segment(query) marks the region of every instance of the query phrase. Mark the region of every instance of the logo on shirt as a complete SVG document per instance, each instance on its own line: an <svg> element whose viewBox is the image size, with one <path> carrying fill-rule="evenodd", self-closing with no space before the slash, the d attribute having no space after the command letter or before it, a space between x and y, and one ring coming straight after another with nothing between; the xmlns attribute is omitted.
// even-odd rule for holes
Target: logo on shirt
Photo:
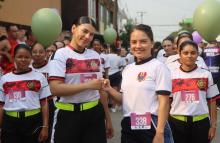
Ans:
<svg viewBox="0 0 220 143"><path fill-rule="evenodd" d="M90 65L91 69L98 69L99 67L97 62L93 60L90 62Z"/></svg>
<svg viewBox="0 0 220 143"><path fill-rule="evenodd" d="M205 81L200 79L200 80L197 81L197 85L199 89L205 89L206 87L207 86Z"/></svg>
<svg viewBox="0 0 220 143"><path fill-rule="evenodd" d="M140 72L138 75L137 80L140 82L145 80L147 75L147 73L145 72Z"/></svg>
<svg viewBox="0 0 220 143"><path fill-rule="evenodd" d="M66 63L66 67L67 69L71 69L74 65L74 61L70 59L68 59Z"/></svg>
<svg viewBox="0 0 220 143"><path fill-rule="evenodd" d="M29 90L34 90L35 89L35 85L33 81L32 83L31 81L27 83L27 88L28 86Z"/></svg>

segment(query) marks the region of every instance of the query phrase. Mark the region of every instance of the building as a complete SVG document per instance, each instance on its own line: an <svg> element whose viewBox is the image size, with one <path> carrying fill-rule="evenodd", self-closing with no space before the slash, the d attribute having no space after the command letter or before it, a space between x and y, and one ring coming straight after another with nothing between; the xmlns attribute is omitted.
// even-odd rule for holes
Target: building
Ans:
<svg viewBox="0 0 220 143"><path fill-rule="evenodd" d="M39 9L44 8L50 8L54 10L60 14L63 22L63 30L70 30L74 19L75 19L80 16L89 16L93 18L97 23L98 27L98 32L103 33L106 28L116 23L114 20L114 15L118 15L113 13L118 11L114 8L114 4L113 0L15 0L5 0L0 2L0 33L4 27L12 23L17 24L26 28L30 28L32 15L35 12ZM113 26L117 27L117 23Z"/></svg>

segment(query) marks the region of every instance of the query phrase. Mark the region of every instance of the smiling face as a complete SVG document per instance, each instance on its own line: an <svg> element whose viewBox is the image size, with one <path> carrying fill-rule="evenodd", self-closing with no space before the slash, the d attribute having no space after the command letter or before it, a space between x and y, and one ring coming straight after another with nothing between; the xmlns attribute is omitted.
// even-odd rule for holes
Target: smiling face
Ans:
<svg viewBox="0 0 220 143"><path fill-rule="evenodd" d="M137 61L142 61L140 60L146 59L150 57L151 57L151 50L153 47L153 42L148 35L144 32L140 30L135 30L131 33L130 37L130 41L131 51L133 55L137 58Z"/></svg>
<svg viewBox="0 0 220 143"><path fill-rule="evenodd" d="M72 46L76 49L80 51L82 51L87 47L89 46L91 41L92 41L94 35L95 29L91 24L82 24L77 26L75 25L72 27L73 39L71 42Z"/></svg>
<svg viewBox="0 0 220 143"><path fill-rule="evenodd" d="M33 63L38 64L44 63L46 58L46 52L43 46L44 45L42 45L38 43L36 44L35 44L32 50L32 53Z"/></svg>
<svg viewBox="0 0 220 143"><path fill-rule="evenodd" d="M46 52L46 56L48 60L52 54L56 52L55 51L58 49L53 45L52 45L48 47L47 46Z"/></svg>
<svg viewBox="0 0 220 143"><path fill-rule="evenodd" d="M101 51L101 46L102 46L100 42L101 41L95 40L94 41L92 44L92 48L97 52L100 53Z"/></svg>

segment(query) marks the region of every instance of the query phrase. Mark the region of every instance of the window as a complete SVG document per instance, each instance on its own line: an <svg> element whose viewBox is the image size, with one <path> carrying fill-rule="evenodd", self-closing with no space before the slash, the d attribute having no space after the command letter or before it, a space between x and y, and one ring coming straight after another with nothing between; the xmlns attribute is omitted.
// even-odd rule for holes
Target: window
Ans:
<svg viewBox="0 0 220 143"><path fill-rule="evenodd" d="M93 18L96 19L96 0L88 0L88 16Z"/></svg>

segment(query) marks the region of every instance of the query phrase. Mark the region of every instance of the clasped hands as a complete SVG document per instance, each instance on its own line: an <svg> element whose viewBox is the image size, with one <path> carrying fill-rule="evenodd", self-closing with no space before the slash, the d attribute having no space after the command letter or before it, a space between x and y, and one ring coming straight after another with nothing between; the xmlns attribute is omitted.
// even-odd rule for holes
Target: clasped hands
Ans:
<svg viewBox="0 0 220 143"><path fill-rule="evenodd" d="M87 82L89 88L95 90L102 90L106 91L110 88L111 88L109 79L99 78L101 79L94 79Z"/></svg>

